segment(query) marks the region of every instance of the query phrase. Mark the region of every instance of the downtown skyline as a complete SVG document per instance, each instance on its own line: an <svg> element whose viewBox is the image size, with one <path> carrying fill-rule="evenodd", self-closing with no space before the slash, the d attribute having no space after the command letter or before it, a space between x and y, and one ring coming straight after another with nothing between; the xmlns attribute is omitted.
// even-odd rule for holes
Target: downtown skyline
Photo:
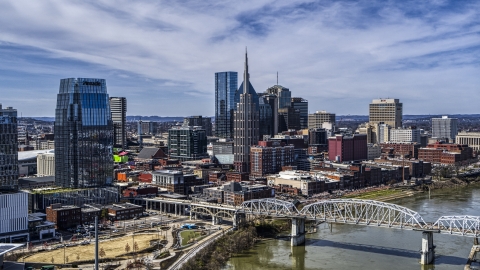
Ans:
<svg viewBox="0 0 480 270"><path fill-rule="evenodd" d="M248 45L251 67L251 81L260 93L276 83L276 72L279 71L279 83L309 101L309 111L324 110L343 115L368 115L368 102L376 98L399 98L404 104L404 114L473 114L478 113L474 102L466 102L480 97L479 91L480 79L478 75L480 42L478 37L480 4L464 1L428 1L420 4L410 1L383 3L384 1L297 1L273 2L269 1L219 4L212 2L187 2L180 4L168 1L151 4L145 1L113 5L105 1L66 3L58 1L45 1L38 3L23 1L4 1L0 6L0 58L2 103L16 108L19 115L53 117L59 78L86 77L106 79L110 96L125 96L129 102L129 115L158 115L163 116L214 115L215 105L214 73L226 71L242 72L244 47Z"/></svg>

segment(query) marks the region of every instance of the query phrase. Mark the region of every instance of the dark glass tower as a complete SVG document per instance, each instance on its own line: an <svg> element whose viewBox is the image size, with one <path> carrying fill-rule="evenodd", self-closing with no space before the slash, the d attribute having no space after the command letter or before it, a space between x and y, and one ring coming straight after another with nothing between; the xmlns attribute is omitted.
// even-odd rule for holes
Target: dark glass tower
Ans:
<svg viewBox="0 0 480 270"><path fill-rule="evenodd" d="M18 186L18 178L19 174L18 167L18 142L17 119L17 110L10 107L2 108L2 104L0 104L0 190L5 189L16 189Z"/></svg>
<svg viewBox="0 0 480 270"><path fill-rule="evenodd" d="M215 74L215 136L222 138L233 138L233 113L235 106L234 99L238 84L238 72L219 72Z"/></svg>
<svg viewBox="0 0 480 270"><path fill-rule="evenodd" d="M127 101L125 97L110 97L110 106L113 124L114 126L114 136L115 140L114 142L115 146L118 146L126 150L127 146L126 125L126 121Z"/></svg>
<svg viewBox="0 0 480 270"><path fill-rule="evenodd" d="M113 160L112 151L114 140L114 133L105 79L77 78L61 79L57 103L54 128L55 136L55 181L57 185L70 188L99 187L111 183L113 174Z"/></svg>
<svg viewBox="0 0 480 270"><path fill-rule="evenodd" d="M236 110L234 114L234 165L237 171L250 173L250 146L257 144L259 139L259 103L258 96L249 81L248 62L247 54L245 54L245 61L244 80L238 91L238 97L239 99Z"/></svg>

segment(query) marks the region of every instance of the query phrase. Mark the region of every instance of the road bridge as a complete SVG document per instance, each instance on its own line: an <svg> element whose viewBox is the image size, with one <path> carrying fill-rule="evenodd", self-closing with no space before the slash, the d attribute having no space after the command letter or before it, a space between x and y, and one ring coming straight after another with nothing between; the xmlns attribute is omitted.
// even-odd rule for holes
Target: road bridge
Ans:
<svg viewBox="0 0 480 270"><path fill-rule="evenodd" d="M273 218L286 218L292 220L291 241L292 246L305 244L305 221L320 221L332 223L339 223L407 230L422 231L421 264L430 264L433 260L434 256L433 233L438 233L478 238L480 234L480 216L443 216L434 222L425 222L420 214L408 208L394 204L371 200L349 199L338 199L324 200L306 205L300 210L291 202L270 198L245 201L239 206L201 202L157 198L147 199L147 208L162 211L174 211L175 215L185 215L187 211L192 219L198 215L211 216L213 225L224 219L231 219L235 227L241 223L249 216L265 216Z"/></svg>

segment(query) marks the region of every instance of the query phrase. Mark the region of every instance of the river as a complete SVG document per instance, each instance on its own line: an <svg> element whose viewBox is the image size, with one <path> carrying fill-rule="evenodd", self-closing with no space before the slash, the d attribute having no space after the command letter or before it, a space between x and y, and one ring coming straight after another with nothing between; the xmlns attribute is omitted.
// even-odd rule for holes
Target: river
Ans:
<svg viewBox="0 0 480 270"><path fill-rule="evenodd" d="M316 233L308 234L305 246L291 247L289 240L268 240L258 243L254 248L232 258L227 263L225 270L242 270L263 269L267 270L300 269L403 269L463 269L473 243L473 238L449 235L434 234L435 260L433 266L423 266L419 264L421 244L421 232L354 225L335 224L330 228L328 224L321 224ZM430 200L428 193L389 202L404 206L418 212L426 222L433 222L443 215L480 215L480 185L461 188L432 191Z"/></svg>

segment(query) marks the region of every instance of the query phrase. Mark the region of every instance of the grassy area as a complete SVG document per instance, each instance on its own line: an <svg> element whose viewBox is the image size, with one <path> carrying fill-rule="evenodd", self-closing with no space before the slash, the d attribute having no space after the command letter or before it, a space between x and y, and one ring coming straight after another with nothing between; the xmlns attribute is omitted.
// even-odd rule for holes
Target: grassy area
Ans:
<svg viewBox="0 0 480 270"><path fill-rule="evenodd" d="M388 196L400 193L402 192L402 190L394 189L386 189L384 190L372 191L363 193L350 195L344 196L344 198L367 199L375 199L381 197Z"/></svg>
<svg viewBox="0 0 480 270"><path fill-rule="evenodd" d="M190 240L196 238L194 239L198 239L197 240L202 236L200 231L187 230L180 232L181 239L182 237L182 241L181 245L184 246L188 244Z"/></svg>
<svg viewBox="0 0 480 270"><path fill-rule="evenodd" d="M83 190L85 189L81 189L65 188L54 188L50 189L44 189L40 190L36 189L32 191L32 194L47 194L62 193L74 191L78 191Z"/></svg>
<svg viewBox="0 0 480 270"><path fill-rule="evenodd" d="M130 252L132 252L133 246L133 240L132 236L127 236L119 238L113 240L105 241L99 243L99 250L103 248L105 255L102 259L113 258L127 254L125 247L128 243L130 247ZM74 263L78 261L94 260L94 252L95 246L92 241L92 244L86 245L80 245L72 247L65 247L65 261L68 263ZM55 250L37 253L25 259L25 262L54 263L64 263L64 248L60 248ZM147 234L135 235L134 239L138 246L138 250L142 250L150 247L150 241L158 239L157 237L157 233L153 234Z"/></svg>

